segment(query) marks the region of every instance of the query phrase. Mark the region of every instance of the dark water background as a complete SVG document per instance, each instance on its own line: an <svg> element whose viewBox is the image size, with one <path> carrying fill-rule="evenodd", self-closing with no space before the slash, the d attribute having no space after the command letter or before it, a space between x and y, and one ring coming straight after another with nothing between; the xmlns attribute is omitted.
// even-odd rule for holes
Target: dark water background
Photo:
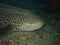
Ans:
<svg viewBox="0 0 60 45"><path fill-rule="evenodd" d="M58 9L54 10L51 8L51 4L52 0L0 0L0 3L2 3L14 6L18 7L29 10L30 11L37 14L42 15L41 13L43 13L44 14L43 17L47 15L48 14L52 14L50 15L48 15L48 17L52 15L55 15L55 13L56 13L60 12L60 5L57 6L59 7L55 7ZM58 2L59 2L59 1L58 0ZM47 14L45 14L45 13L46 13Z"/></svg>

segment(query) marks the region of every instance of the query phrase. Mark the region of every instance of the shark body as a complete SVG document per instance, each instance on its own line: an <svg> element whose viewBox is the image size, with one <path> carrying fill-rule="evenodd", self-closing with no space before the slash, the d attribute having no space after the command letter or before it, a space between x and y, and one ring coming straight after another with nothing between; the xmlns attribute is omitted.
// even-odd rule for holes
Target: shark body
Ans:
<svg viewBox="0 0 60 45"><path fill-rule="evenodd" d="M31 13L30 11L16 7L10 6L3 4L0 3L0 28L4 28L8 26L9 25L11 25L15 28L11 30L18 31L32 31L36 30L40 28L44 25L44 21L43 20L39 18L40 17L36 15Z"/></svg>

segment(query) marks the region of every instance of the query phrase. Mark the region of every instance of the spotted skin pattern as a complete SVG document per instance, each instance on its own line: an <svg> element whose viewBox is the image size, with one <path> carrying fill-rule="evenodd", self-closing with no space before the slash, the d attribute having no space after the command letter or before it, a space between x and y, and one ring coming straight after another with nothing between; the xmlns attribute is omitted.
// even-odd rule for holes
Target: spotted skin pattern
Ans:
<svg viewBox="0 0 60 45"><path fill-rule="evenodd" d="M6 5L2 4L0 4L0 28L4 28L8 26L8 25L12 25L13 26L15 31L18 31L16 30L21 31L32 31L36 30L40 28L44 25L44 21L41 19L40 18L40 17L34 14L33 14L27 10L26 10L19 8ZM13 30L13 29L12 28L12 30Z"/></svg>

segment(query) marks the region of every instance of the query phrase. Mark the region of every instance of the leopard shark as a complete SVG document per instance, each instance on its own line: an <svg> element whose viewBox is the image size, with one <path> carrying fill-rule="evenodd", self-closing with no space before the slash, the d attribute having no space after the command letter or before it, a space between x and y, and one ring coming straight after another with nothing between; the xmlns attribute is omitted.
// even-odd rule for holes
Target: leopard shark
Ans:
<svg viewBox="0 0 60 45"><path fill-rule="evenodd" d="M9 25L13 25L10 27L14 27L10 29L14 31L32 31L42 28L42 27L45 23L40 17L33 13L25 9L24 9L17 7L5 4L0 3L0 28L5 28L9 26Z"/></svg>

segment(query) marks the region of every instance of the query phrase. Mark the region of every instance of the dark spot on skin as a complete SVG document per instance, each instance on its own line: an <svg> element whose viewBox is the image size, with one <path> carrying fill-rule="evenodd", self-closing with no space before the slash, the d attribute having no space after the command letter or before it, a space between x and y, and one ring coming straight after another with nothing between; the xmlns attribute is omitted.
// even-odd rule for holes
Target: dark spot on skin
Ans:
<svg viewBox="0 0 60 45"><path fill-rule="evenodd" d="M50 34L53 32L49 31Z"/></svg>
<svg viewBox="0 0 60 45"><path fill-rule="evenodd" d="M16 18L13 19L16 20Z"/></svg>
<svg viewBox="0 0 60 45"><path fill-rule="evenodd" d="M7 20L8 20L8 19L7 18Z"/></svg>
<svg viewBox="0 0 60 45"><path fill-rule="evenodd" d="M18 24L18 26L19 26L19 25Z"/></svg>
<svg viewBox="0 0 60 45"><path fill-rule="evenodd" d="M1 18L0 20L1 22Z"/></svg>
<svg viewBox="0 0 60 45"><path fill-rule="evenodd" d="M52 43L56 45L60 44L59 42L54 42Z"/></svg>
<svg viewBox="0 0 60 45"><path fill-rule="evenodd" d="M17 22L19 22L18 20Z"/></svg>
<svg viewBox="0 0 60 45"><path fill-rule="evenodd" d="M1 26L3 24L1 23L0 23Z"/></svg>
<svg viewBox="0 0 60 45"><path fill-rule="evenodd" d="M57 30L58 33L60 33L60 30Z"/></svg>
<svg viewBox="0 0 60 45"><path fill-rule="evenodd" d="M6 22L3 23L6 24Z"/></svg>
<svg viewBox="0 0 60 45"><path fill-rule="evenodd" d="M14 19L14 23L17 23L16 19L15 21Z"/></svg>
<svg viewBox="0 0 60 45"><path fill-rule="evenodd" d="M13 22L16 23L16 21Z"/></svg>

